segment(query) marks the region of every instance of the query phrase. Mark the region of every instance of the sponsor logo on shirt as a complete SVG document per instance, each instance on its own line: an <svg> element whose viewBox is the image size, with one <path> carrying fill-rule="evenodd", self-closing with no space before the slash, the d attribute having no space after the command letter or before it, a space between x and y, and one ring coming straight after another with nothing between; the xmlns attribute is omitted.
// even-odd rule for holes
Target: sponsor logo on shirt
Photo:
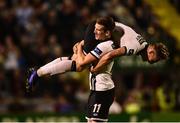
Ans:
<svg viewBox="0 0 180 123"><path fill-rule="evenodd" d="M97 46L94 50L95 53L99 55L101 55L102 52Z"/></svg>

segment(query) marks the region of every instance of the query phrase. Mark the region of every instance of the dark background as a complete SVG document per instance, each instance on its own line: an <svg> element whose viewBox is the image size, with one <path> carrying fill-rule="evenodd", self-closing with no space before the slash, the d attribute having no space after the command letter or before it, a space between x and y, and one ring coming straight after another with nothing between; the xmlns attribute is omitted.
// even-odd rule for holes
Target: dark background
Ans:
<svg viewBox="0 0 180 123"><path fill-rule="evenodd" d="M117 58L114 66L113 77L116 85L116 104L110 113L116 113L120 114L121 112L134 113L143 111L152 112L175 112L180 111L180 67L180 59L179 55L180 51L180 39L177 34L179 25L180 2L177 0L165 0L161 2L157 2L157 0L148 1L142 0L1 0L0 3L0 114L10 113L39 112L69 113L74 112L84 113L85 105L87 101L89 91L88 80L88 71L77 73L74 72L61 75L57 75L50 77L45 77L41 79L33 93L29 95L25 94L25 90L26 72L28 68L34 66L39 67L60 56L70 56L72 53L72 46L77 42L83 39L84 32L86 27L90 21L100 15L111 15L117 21L121 22L130 26L145 37L148 42L164 42L168 47L170 52L170 56L168 60L152 65L145 63L138 57L125 57ZM120 109L115 112L114 109Z"/></svg>

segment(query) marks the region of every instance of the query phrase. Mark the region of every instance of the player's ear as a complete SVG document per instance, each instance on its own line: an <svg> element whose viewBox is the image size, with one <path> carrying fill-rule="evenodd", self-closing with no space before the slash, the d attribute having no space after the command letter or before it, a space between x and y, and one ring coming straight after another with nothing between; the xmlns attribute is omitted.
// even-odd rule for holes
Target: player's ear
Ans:
<svg viewBox="0 0 180 123"><path fill-rule="evenodd" d="M110 35L110 31L109 30L105 32L107 33L104 35L109 36Z"/></svg>

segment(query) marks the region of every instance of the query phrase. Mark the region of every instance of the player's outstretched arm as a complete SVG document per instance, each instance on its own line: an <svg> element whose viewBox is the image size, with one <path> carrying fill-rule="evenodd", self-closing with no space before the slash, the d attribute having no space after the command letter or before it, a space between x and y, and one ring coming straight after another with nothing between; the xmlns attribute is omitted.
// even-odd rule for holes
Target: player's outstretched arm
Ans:
<svg viewBox="0 0 180 123"><path fill-rule="evenodd" d="M124 55L125 55L126 51L126 48L125 47L121 47L121 48L116 49L109 52L103 56L102 57L98 62L96 66L90 70L92 71L90 72L96 72L100 71L103 67L104 66L109 63L110 63L113 58L118 57Z"/></svg>

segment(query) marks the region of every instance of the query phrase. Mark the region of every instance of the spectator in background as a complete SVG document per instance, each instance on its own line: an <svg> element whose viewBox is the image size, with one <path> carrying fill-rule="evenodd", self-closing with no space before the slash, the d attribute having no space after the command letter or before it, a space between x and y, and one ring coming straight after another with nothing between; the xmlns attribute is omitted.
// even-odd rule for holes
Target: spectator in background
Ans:
<svg viewBox="0 0 180 123"><path fill-rule="evenodd" d="M44 93L43 94L43 95L41 99L42 100L39 100L38 104L35 108L36 113L37 112L44 113L51 113L55 111L54 107L55 103L55 102L52 97L48 92Z"/></svg>
<svg viewBox="0 0 180 123"><path fill-rule="evenodd" d="M175 90L171 87L173 87L172 84L173 83L168 82L164 82L166 83L162 83L164 84L158 88L156 92L156 97L158 102L158 106L161 112L162 111L172 111L174 109L175 105Z"/></svg>
<svg viewBox="0 0 180 123"><path fill-rule="evenodd" d="M138 72L135 77L134 82L135 83L133 88L130 90L127 98L124 103L124 109L127 113L131 114L138 113L142 110L144 102L143 101L143 87L142 89L143 85L144 79L143 73L139 72Z"/></svg>
<svg viewBox="0 0 180 123"><path fill-rule="evenodd" d="M14 70L19 68L19 62L18 64L19 60L20 54L18 47L14 44L13 37L10 35L5 38L5 42L6 54L5 53L6 57L4 66L6 70Z"/></svg>
<svg viewBox="0 0 180 123"><path fill-rule="evenodd" d="M80 111L84 111L84 107L86 106L86 101L87 103L89 93L88 92L89 89L87 88L82 84L80 84L75 95L76 99L77 99L78 109Z"/></svg>
<svg viewBox="0 0 180 123"><path fill-rule="evenodd" d="M58 38L55 34L51 34L51 36L50 34L48 38L49 50L51 58L54 58L52 59L59 57L60 55L61 57L63 53L62 49L62 47L58 42Z"/></svg>
<svg viewBox="0 0 180 123"><path fill-rule="evenodd" d="M42 22L41 22L37 19L36 14L32 14L29 18L28 20L30 20L25 24L24 28L26 32L27 36L28 35L30 42L31 43L35 44L36 43L36 39L37 39L40 33L41 30L42 32Z"/></svg>
<svg viewBox="0 0 180 123"><path fill-rule="evenodd" d="M122 112L122 108L120 104L116 101L116 98L115 98L109 110L109 114L120 114Z"/></svg>
<svg viewBox="0 0 180 123"><path fill-rule="evenodd" d="M178 0L169 0L176 8L179 14L180 14L180 1Z"/></svg>
<svg viewBox="0 0 180 123"><path fill-rule="evenodd" d="M75 1L73 0L62 0L62 2L58 12L58 16L60 20L61 23L60 28L62 30L59 30L58 34L60 37L59 36L60 41L63 41L61 42L63 45L63 50L67 52L68 54L70 53L72 53L68 50L72 48L74 43L75 43L73 39L73 31L76 31L74 30L76 27L77 22L78 24L79 18L77 14L77 11L78 9ZM65 52L64 54L66 54ZM69 31L70 30L72 31Z"/></svg>
<svg viewBox="0 0 180 123"><path fill-rule="evenodd" d="M12 96L11 95L11 86L10 82L6 77L4 72L2 71L4 71L1 65L0 67L0 98L4 99L4 98Z"/></svg>
<svg viewBox="0 0 180 123"><path fill-rule="evenodd" d="M61 34L60 33L63 28L62 29L61 24L64 23L60 21L62 21L61 18L60 18L58 13L56 9L50 9L52 10L49 10L46 12L46 16L43 16L42 21L40 21L44 23L43 24L46 30L48 30L47 33L48 36L52 34L57 34L55 35L59 34L60 37L57 38L59 38L63 35ZM60 41L59 43L61 43Z"/></svg>
<svg viewBox="0 0 180 123"><path fill-rule="evenodd" d="M139 98L139 94L135 92L132 91L128 93L128 96L124 103L123 107L125 112L129 114L134 114L139 113L142 109L142 107L140 106L142 106L140 102L142 100Z"/></svg>
<svg viewBox="0 0 180 123"><path fill-rule="evenodd" d="M19 5L16 9L16 14L15 12L17 19L18 25L19 25L21 30L19 30L23 32L26 25L29 21L29 20L32 15L34 11L33 7L31 5L30 7L29 0L21 0L19 2L21 3Z"/></svg>
<svg viewBox="0 0 180 123"><path fill-rule="evenodd" d="M0 65L1 67L4 62L5 60L5 49L4 45L0 43Z"/></svg>
<svg viewBox="0 0 180 123"><path fill-rule="evenodd" d="M20 69L16 69L15 71L14 69L12 80L14 82L11 83L13 96L21 98L24 96L24 90L25 92L24 87L24 80L25 78L20 75L22 75L22 71Z"/></svg>
<svg viewBox="0 0 180 123"><path fill-rule="evenodd" d="M56 112L61 113L67 113L72 112L74 108L73 104L70 103L64 95L59 95L57 99L58 100L56 104L55 103L55 108Z"/></svg>

